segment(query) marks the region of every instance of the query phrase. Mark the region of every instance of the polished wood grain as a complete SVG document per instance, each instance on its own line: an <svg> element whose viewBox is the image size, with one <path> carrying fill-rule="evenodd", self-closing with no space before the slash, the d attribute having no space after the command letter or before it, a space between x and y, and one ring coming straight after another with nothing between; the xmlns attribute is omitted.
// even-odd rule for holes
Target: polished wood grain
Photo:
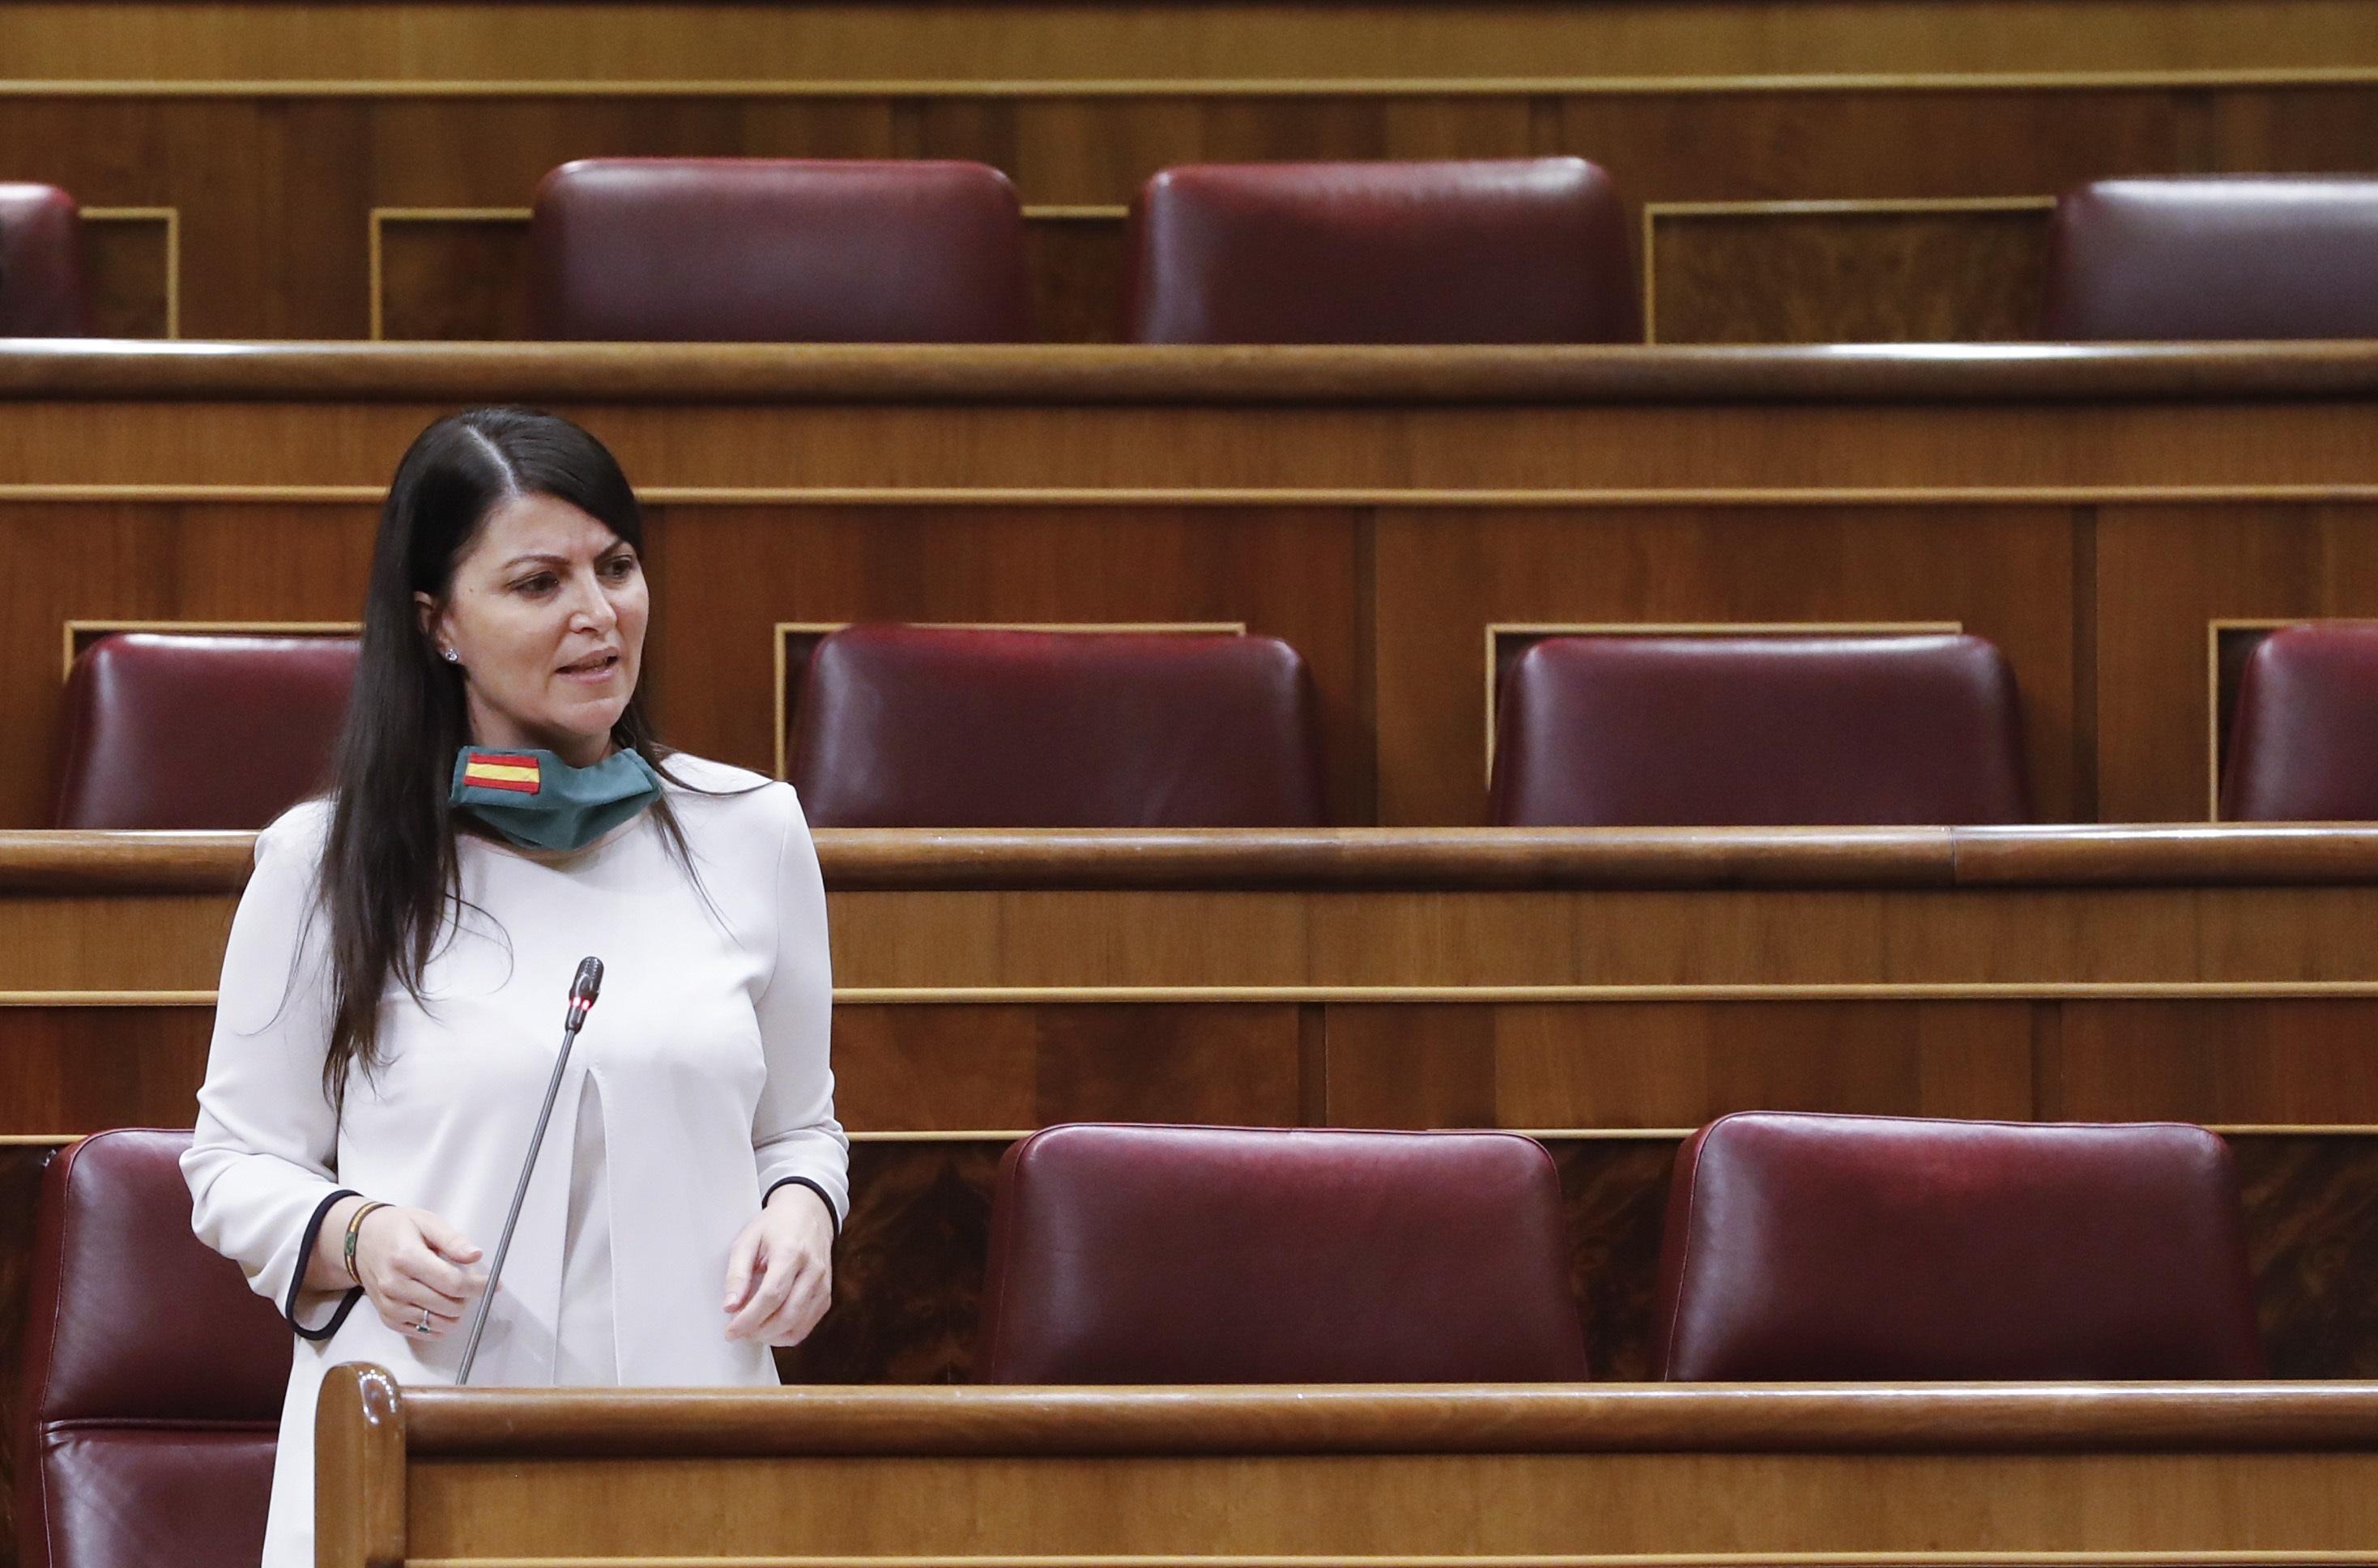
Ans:
<svg viewBox="0 0 2378 1568"><path fill-rule="evenodd" d="M1716 828L1195 830L817 829L813 833L827 886L835 892L1136 890L1234 892L1267 890L1505 892L1591 889L2253 887L2348 885L2378 880L2378 827L2336 824L2236 824L1928 828ZM236 893L251 870L255 835L247 832L0 831L0 895Z"/></svg>
<svg viewBox="0 0 2378 1568"><path fill-rule="evenodd" d="M483 343L385 344L216 342L98 347L73 340L18 340L0 354L0 399L113 401L177 400L292 401L318 411L477 397L594 405L777 402L1104 404L1535 404L1546 401L1652 406L1682 401L1732 407L1757 403L2078 404L2143 400L2270 402L2378 395L2378 347L2354 342L1966 346L1956 353L1881 345L1716 347L1405 346L864 345ZM710 456L701 449L679 452L675 468ZM700 484L702 475L686 472L664 483Z"/></svg>
<svg viewBox="0 0 2378 1568"><path fill-rule="evenodd" d="M990 1004L943 1008L844 1008L835 1016L834 1045L838 1107L851 1125L883 1131L1021 1129L1075 1120L1168 1121L1267 1126L1297 1124L1302 1117L1300 1009L1294 1004L1208 1007Z"/></svg>
<svg viewBox="0 0 2378 1568"><path fill-rule="evenodd" d="M172 209L86 209L82 211L83 265L94 334L111 338L162 339L175 336L178 324L178 221Z"/></svg>
<svg viewBox="0 0 2378 1568"><path fill-rule="evenodd" d="M944 1135L1094 1119L1249 1125L1666 1129L1751 1108L2047 1120L2187 1119L2249 1128L2378 1124L2378 1083L2366 1051L2378 999L2355 998L2029 999L1697 1000L1687 987L1664 1000L1306 1002L999 1000L997 994L894 1008L845 1001L834 1023L839 1113L849 1126L871 1132ZM214 1021L209 1004L107 1006L65 998L49 1005L0 1007L0 1134L72 1134L121 1125L190 1126Z"/></svg>
<svg viewBox="0 0 2378 1568"><path fill-rule="evenodd" d="M811 5L797 15L703 0L624 5L567 0L534 19L503 3L349 6L328 0L238 5L107 4L93 12L42 0L13 0L0 14L10 39L12 76L28 82L156 80L192 87L231 78L314 87L365 79L449 91L455 81L578 83L580 92L619 83L783 82L1046 83L1355 82L1427 78L1490 82L1568 76L1643 86L1733 78L1856 79L1895 75L2090 80L2108 73L2319 74L2378 66L2358 8L2341 0L2220 0L2202 5L1943 0L1719 0L1695 6L1628 0L1581 9L1540 4L1236 4L1226 8L979 0L926 7L894 3Z"/></svg>
<svg viewBox="0 0 2378 1568"><path fill-rule="evenodd" d="M2126 1447L2162 1452L2350 1451L2378 1445L2378 1389L2349 1382L1933 1384L1879 1393L1858 1385L1579 1388L1562 1384L1158 1388L1003 1387L804 1391L797 1399L740 1389L489 1390L418 1387L398 1392L407 1458L598 1458L675 1453L688 1457L837 1455L983 1456L1034 1452L1054 1455L1672 1452L1821 1453L1861 1448L1899 1454L2057 1453ZM354 1403L361 1369L324 1399Z"/></svg>
<svg viewBox="0 0 2378 1568"><path fill-rule="evenodd" d="M534 336L525 225L522 219L477 217L445 211L433 220L410 209L400 214L375 210L370 301L373 339L399 341L527 340Z"/></svg>
<svg viewBox="0 0 2378 1568"><path fill-rule="evenodd" d="M2182 1119L2240 1126L2378 1125L2378 1073L2360 1044L2378 1024L2378 976L2361 936L2378 918L2378 832L2364 828L1203 832L820 832L837 982L836 1043L843 1113L854 1128L890 1132L1000 1131L1085 1119L1347 1125L1667 1129L1755 1107L2022 1119ZM246 863L242 835L6 835L0 849L0 1133L67 1133L127 1120L188 1123L224 936Z"/></svg>
<svg viewBox="0 0 2378 1568"><path fill-rule="evenodd" d="M352 1364L334 1370L339 1393L335 1403L320 1407L315 1433L315 1457L318 1474L339 1477L339 1485L320 1488L316 1505L317 1560L354 1564L355 1568L402 1568L406 1558L410 1410L395 1381L381 1369Z"/></svg>
<svg viewBox="0 0 2378 1568"><path fill-rule="evenodd" d="M1503 1387L550 1392L399 1389L377 1368L338 1368L321 1395L321 1495L404 1502L402 1538L360 1530L326 1562L432 1557L691 1555L1171 1554L1420 1559L1666 1552L2218 1550L2360 1551L2374 1513L2365 1482L2378 1463L2378 1396L2360 1384L1802 1388Z"/></svg>
<svg viewBox="0 0 2378 1568"><path fill-rule="evenodd" d="M2012 208L1987 203L1800 202L1676 204L1646 212L1649 338L1662 343L2023 341L2039 336L2047 265L2048 213L2045 199Z"/></svg>
<svg viewBox="0 0 2378 1568"><path fill-rule="evenodd" d="M189 1127L195 1123L198 1088L203 1080L213 1027L212 1005L173 1007L67 1006L0 1008L0 1131L18 1135L80 1133L125 1126Z"/></svg>
<svg viewBox="0 0 2378 1568"><path fill-rule="evenodd" d="M2378 588L2378 541L2361 508L2244 506L2210 512L2128 505L2097 509L2101 736L2102 808L2114 816L2210 816L2210 697L2189 709L2139 701L2136 676L2143 670L2187 663L2210 685L2208 630L2217 621L2368 616L2366 595ZM2167 764L2159 770L2144 765L2151 755Z"/></svg>
<svg viewBox="0 0 2378 1568"><path fill-rule="evenodd" d="M2001 643L2022 686L2033 792L2047 819L2203 820L2213 730L2212 620L2378 613L2378 579L2360 560L2378 503L2378 351L2357 345L2104 349L1197 350L186 344L13 349L0 357L0 536L18 566L0 602L0 718L30 741L0 774L0 823L31 827L48 819L60 740L54 648L67 622L340 622L355 616L381 487L420 426L457 403L517 400L570 411L613 445L650 503L655 610L650 688L667 731L685 748L765 772L776 767L778 626L874 618L1014 624L1216 623L1286 638L1308 658L1321 705L1331 816L1344 822L1474 824L1486 815L1487 636L1494 626L1957 624Z"/></svg>

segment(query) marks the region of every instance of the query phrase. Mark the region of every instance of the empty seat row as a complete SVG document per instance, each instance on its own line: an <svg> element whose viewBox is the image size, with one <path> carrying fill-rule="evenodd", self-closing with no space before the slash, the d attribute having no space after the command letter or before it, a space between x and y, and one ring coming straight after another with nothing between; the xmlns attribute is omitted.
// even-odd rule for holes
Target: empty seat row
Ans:
<svg viewBox="0 0 2378 1568"><path fill-rule="evenodd" d="M2236 1181L2220 1140L2194 1127L2002 1124L1752 1113L1721 1119L1685 1145L1672 1182L1658 1299L1658 1370L1674 1381L2252 1379L2264 1373ZM976 1371L987 1382L1577 1382L1590 1371L1555 1166L1543 1145L1514 1134L1072 1126L1044 1131L1012 1147L1000 1168ZM272 1304L248 1292L236 1267L195 1240L177 1161L188 1132L119 1130L82 1140L51 1163L42 1191L15 1453L19 1561L29 1568L253 1564L261 1538L291 1335Z"/></svg>
<svg viewBox="0 0 2378 1568"><path fill-rule="evenodd" d="M1582 158L1189 166L1159 172L1141 191L1130 212L1123 337L1144 343L1578 343L1635 341L1643 335L1623 209L1608 176ZM937 161L603 159L564 164L539 186L531 220L532 308L539 336L591 341L1022 341L1033 335L1023 211L1007 176L983 164ZM2293 339L2378 336L2378 179L2351 176L2224 176L2100 181L2063 198L2055 218L2042 337L2078 340ZM70 335L89 330L70 201L46 186L0 186L0 335Z"/></svg>
<svg viewBox="0 0 2378 1568"><path fill-rule="evenodd" d="M1317 698L1302 658L1276 638L862 625L827 635L811 654L793 736L793 779L814 825L835 827L1298 827L1326 822ZM1975 636L1555 636L1532 643L1508 665L1499 697L1492 819L1502 825L1976 825L2029 819L2015 679L1997 648ZM122 633L101 638L78 657L67 687L66 750L55 822L65 829L254 828L322 787L355 668L352 639ZM2284 628L2260 643L2245 664L2224 789L2223 815L2235 820L2378 820L2378 622Z"/></svg>

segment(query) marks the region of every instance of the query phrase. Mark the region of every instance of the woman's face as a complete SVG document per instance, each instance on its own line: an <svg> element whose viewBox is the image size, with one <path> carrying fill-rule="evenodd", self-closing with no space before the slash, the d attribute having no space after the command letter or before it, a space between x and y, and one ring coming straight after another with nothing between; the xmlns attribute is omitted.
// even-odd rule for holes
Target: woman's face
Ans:
<svg viewBox="0 0 2378 1568"><path fill-rule="evenodd" d="M441 653L450 649L463 675L472 740L480 747L544 748L577 766L588 766L609 753L611 731L635 691L650 604L638 554L606 524L577 508L548 496L527 495L501 503L457 563L446 599L416 594L424 629Z"/></svg>

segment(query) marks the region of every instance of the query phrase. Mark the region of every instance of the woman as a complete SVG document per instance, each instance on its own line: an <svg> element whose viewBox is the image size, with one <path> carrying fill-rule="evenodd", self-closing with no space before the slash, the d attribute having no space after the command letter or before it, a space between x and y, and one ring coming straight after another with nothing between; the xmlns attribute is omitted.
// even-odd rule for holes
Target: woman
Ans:
<svg viewBox="0 0 2378 1568"><path fill-rule="evenodd" d="M661 748L636 697L648 614L639 506L609 452L564 419L481 409L432 425L402 461L379 525L354 698L329 798L297 806L264 832L227 948L196 1139L183 1164L200 1239L237 1262L300 1336L280 1434L265 1568L306 1568L313 1561L312 1415L322 1372L339 1361L374 1360L407 1382L450 1383L553 1065L569 981L583 955L606 962L603 995L576 1043L472 1372L472 1384L774 1384L773 1347L803 1339L828 1305L831 1244L847 1203L847 1141L834 1116L828 1054L829 972L823 884L811 839L790 787Z"/></svg>

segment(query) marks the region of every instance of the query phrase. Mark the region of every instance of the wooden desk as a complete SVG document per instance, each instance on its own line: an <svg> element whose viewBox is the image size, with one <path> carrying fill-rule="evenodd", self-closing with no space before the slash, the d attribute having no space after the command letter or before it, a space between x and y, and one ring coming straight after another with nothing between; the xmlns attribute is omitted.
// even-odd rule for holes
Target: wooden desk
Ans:
<svg viewBox="0 0 2378 1568"><path fill-rule="evenodd" d="M108 329L162 334L175 313L187 335L260 338L508 336L526 327L521 221L539 175L592 153L980 158L1011 173L1026 205L1043 333L1062 339L1111 334L1119 315L1122 206L1159 166L1183 162L1581 153L1607 165L1639 220L1647 300L1661 341L2002 337L2032 331L2040 294L2046 202L2084 179L2155 172L2364 170L2378 126L2378 39L2353 0L1601 0L1590 5L1451 0L823 0L797 5L568 0L530 9L505 0L260 0L226 12L201 6L12 0L0 6L0 136L17 176L62 182L108 216L94 226Z"/></svg>
<svg viewBox="0 0 2378 1568"><path fill-rule="evenodd" d="M1407 826L1483 822L1495 671L1531 639L1558 628L1958 627L1997 640L2018 674L2038 814L2046 820L2204 820L2226 675L2272 621L2378 611L2378 347L2017 350L1239 350L479 347L15 347L0 354L0 535L12 568L0 599L0 724L17 743L0 780L0 827L48 821L65 650L111 625L349 623L357 614L379 498L403 449L428 420L469 401L527 401L572 413L611 443L651 504L655 620L646 677L665 726L686 748L769 772L811 639L848 619L1200 627L1283 636L1306 656L1320 696L1333 820Z"/></svg>
<svg viewBox="0 0 2378 1568"><path fill-rule="evenodd" d="M835 961L840 1107L853 1127L891 1133L979 1134L1099 1117L1279 1124L1674 1130L1746 1107L2066 1119L2175 1118L2240 1127L2378 1126L2378 828L1076 833L822 832ZM222 940L250 854L246 835L170 836L0 834L0 1132L54 1134L142 1121L186 1123L203 1061Z"/></svg>
<svg viewBox="0 0 2378 1568"><path fill-rule="evenodd" d="M2378 1552L2378 1387L2352 1384L1489 1387L507 1392L399 1387L377 1367L334 1370L318 1410L318 1479L323 1568L515 1563L791 1564L1189 1562L1257 1568L1321 1564L1663 1565L2373 1563Z"/></svg>

